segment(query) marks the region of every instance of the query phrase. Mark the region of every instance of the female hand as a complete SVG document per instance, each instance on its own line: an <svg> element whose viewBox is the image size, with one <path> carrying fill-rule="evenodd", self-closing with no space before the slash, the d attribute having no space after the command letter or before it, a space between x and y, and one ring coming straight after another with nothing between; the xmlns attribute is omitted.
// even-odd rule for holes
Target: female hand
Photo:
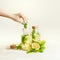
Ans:
<svg viewBox="0 0 60 60"><path fill-rule="evenodd" d="M12 14L15 15L15 19L17 20L14 20L20 23L22 23L26 22L27 24L27 20L28 20L26 16L25 15L21 13L16 13L18 14Z"/></svg>
<svg viewBox="0 0 60 60"><path fill-rule="evenodd" d="M4 17L9 18L19 23L22 23L27 22L27 19L25 15L21 13L11 14L13 13L8 13L7 11L0 9L0 16Z"/></svg>

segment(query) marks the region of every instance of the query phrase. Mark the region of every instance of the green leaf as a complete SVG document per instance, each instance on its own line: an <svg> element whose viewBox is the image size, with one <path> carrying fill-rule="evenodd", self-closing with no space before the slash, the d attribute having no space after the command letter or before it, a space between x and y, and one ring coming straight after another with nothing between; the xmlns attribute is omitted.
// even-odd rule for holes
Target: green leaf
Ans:
<svg viewBox="0 0 60 60"><path fill-rule="evenodd" d="M28 50L27 53L37 52L39 51L32 48L29 52Z"/></svg>
<svg viewBox="0 0 60 60"><path fill-rule="evenodd" d="M43 45L40 46L41 49L45 49L45 46Z"/></svg>
<svg viewBox="0 0 60 60"><path fill-rule="evenodd" d="M41 45L44 45L46 41L41 41Z"/></svg>
<svg viewBox="0 0 60 60"><path fill-rule="evenodd" d="M45 49L41 49L38 51L42 53L44 50Z"/></svg>
<svg viewBox="0 0 60 60"><path fill-rule="evenodd" d="M24 23L24 27L26 30L27 26L27 23Z"/></svg>
<svg viewBox="0 0 60 60"><path fill-rule="evenodd" d="M40 46L41 45L44 45L46 42L44 39L43 41L39 41Z"/></svg>
<svg viewBox="0 0 60 60"><path fill-rule="evenodd" d="M22 43L25 43L27 39L28 33L27 35L23 35L22 38Z"/></svg>
<svg viewBox="0 0 60 60"><path fill-rule="evenodd" d="M39 52L43 52L45 48L44 46L41 46L39 50Z"/></svg>
<svg viewBox="0 0 60 60"><path fill-rule="evenodd" d="M17 47L17 49L22 49L22 44L19 44Z"/></svg>

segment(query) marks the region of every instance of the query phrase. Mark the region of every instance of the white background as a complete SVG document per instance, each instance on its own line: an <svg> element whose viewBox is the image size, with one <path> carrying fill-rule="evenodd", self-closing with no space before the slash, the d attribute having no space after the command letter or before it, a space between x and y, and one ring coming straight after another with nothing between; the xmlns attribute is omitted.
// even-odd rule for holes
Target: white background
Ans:
<svg viewBox="0 0 60 60"><path fill-rule="evenodd" d="M46 49L44 53L40 54L36 53L37 54L28 54L28 55L20 51L11 50L7 50L6 47L7 46L8 46L13 43L19 43L21 34L22 34L22 25L18 23L13 21L10 19L2 17L0 17L0 60L13 60L11 59L16 60L41 60L39 59L44 60L60 60L60 0L0 0L0 8L1 8L11 13L23 12L27 17L28 19L29 17L29 26L36 25L40 26L39 27L39 31L41 34L41 39L46 39Z"/></svg>

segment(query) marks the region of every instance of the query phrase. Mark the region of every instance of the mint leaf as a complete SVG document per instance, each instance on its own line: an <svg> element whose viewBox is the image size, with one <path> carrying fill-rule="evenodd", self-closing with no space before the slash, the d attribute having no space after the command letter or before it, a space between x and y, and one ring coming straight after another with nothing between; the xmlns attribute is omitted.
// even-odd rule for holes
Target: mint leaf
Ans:
<svg viewBox="0 0 60 60"><path fill-rule="evenodd" d="M24 23L24 27L26 30L27 26L27 23Z"/></svg>

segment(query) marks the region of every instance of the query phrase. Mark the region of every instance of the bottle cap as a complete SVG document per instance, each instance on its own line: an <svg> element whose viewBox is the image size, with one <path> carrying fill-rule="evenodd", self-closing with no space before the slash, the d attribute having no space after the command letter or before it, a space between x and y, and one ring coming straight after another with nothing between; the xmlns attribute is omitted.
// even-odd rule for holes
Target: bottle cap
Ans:
<svg viewBox="0 0 60 60"><path fill-rule="evenodd" d="M36 29L38 27L36 26L32 26L32 29Z"/></svg>

